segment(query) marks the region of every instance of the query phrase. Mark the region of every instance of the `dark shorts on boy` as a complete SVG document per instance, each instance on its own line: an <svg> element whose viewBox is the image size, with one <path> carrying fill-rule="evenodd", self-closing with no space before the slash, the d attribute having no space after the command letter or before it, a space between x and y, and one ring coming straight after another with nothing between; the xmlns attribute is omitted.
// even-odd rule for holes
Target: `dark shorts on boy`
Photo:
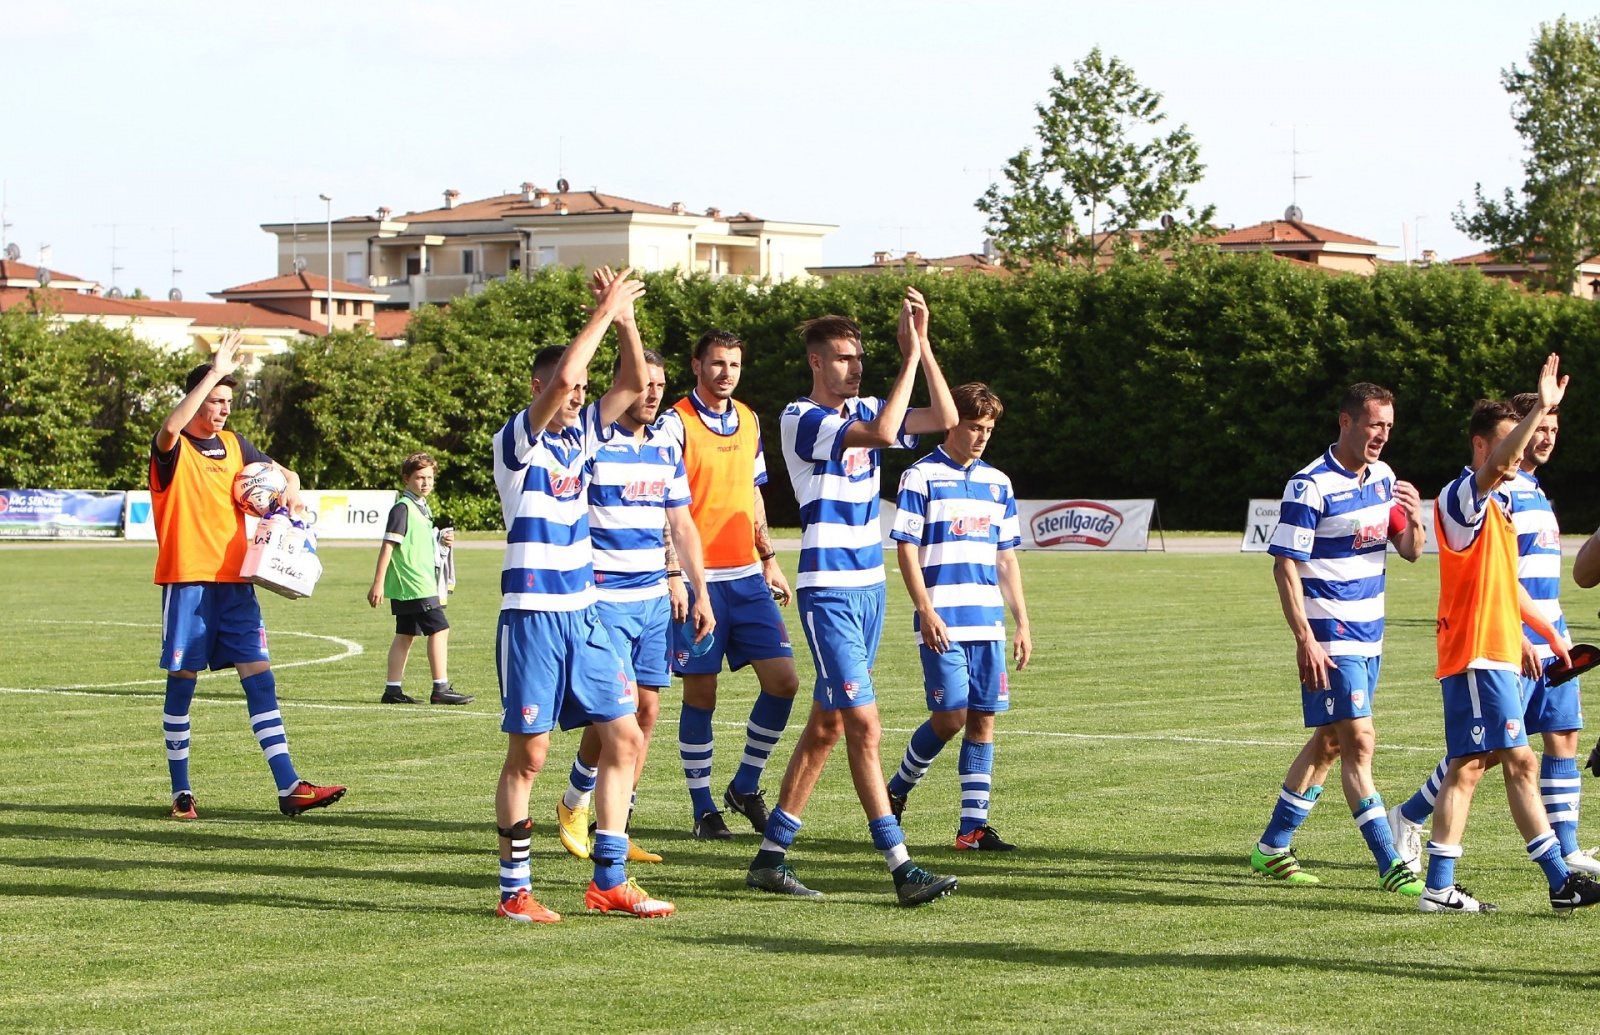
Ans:
<svg viewBox="0 0 1600 1035"><path fill-rule="evenodd" d="M396 634L417 637L425 637L447 630L449 626L445 612L445 606L436 596L417 600L391 600L391 610L395 618Z"/></svg>

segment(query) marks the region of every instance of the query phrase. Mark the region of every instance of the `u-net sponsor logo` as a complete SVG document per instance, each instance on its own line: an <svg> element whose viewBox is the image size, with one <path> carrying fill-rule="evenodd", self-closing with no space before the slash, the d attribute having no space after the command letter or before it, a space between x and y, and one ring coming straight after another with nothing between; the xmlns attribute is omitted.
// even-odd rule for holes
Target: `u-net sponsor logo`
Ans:
<svg viewBox="0 0 1600 1035"><path fill-rule="evenodd" d="M1030 519L1030 532L1035 545L1042 548L1065 544L1081 544L1096 547L1106 547L1111 543L1124 520L1121 512L1101 502L1086 500L1068 500L1040 510Z"/></svg>

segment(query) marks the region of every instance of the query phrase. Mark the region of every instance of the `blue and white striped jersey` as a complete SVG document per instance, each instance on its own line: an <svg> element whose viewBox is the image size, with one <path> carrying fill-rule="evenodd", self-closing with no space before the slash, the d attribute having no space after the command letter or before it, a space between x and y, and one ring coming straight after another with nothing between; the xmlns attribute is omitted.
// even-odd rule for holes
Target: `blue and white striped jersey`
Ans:
<svg viewBox="0 0 1600 1035"><path fill-rule="evenodd" d="M1511 519L1517 535L1519 580L1546 619L1565 637L1571 638L1558 600L1562 562L1559 524L1549 501L1536 477L1520 470L1509 486L1511 501ZM1554 656L1545 638L1525 624L1524 633L1533 644L1541 659Z"/></svg>
<svg viewBox="0 0 1600 1035"><path fill-rule="evenodd" d="M514 416L494 435L494 474L508 537L502 572L502 609L549 611L579 611L596 601L594 585L586 487L588 464L599 441L599 403L584 406L577 424L558 433L531 430L526 408Z"/></svg>
<svg viewBox="0 0 1600 1035"><path fill-rule="evenodd" d="M1302 586L1304 611L1315 638L1330 656L1374 657L1381 654L1384 629L1386 555L1395 476L1387 464L1375 461L1359 475L1340 467L1330 448L1316 461L1303 468L1287 482L1268 553L1295 561Z"/></svg>
<svg viewBox="0 0 1600 1035"><path fill-rule="evenodd" d="M588 495L596 590L600 599L619 602L643 600L666 595L664 526L666 508L687 506L691 499L680 448L662 429L660 421L645 429L640 440L615 423L607 430L590 463Z"/></svg>
<svg viewBox="0 0 1600 1035"><path fill-rule="evenodd" d="M892 539L918 546L918 563L935 610L944 623L952 643L1005 639L1005 608L998 586L997 552L1015 549L1020 543L1020 523L1009 477L980 459L962 468L940 447L908 468L901 477ZM920 632L920 616L913 611L913 629Z"/></svg>
<svg viewBox="0 0 1600 1035"><path fill-rule="evenodd" d="M885 404L880 398L858 397L845 401L843 413L825 408L804 397L788 405L781 417L782 448L800 510L802 545L796 588L861 588L885 582L881 531L878 523L881 476L877 449L844 448L845 431L856 422L874 420ZM897 446L906 449L916 448L917 436L906 434L902 426Z"/></svg>

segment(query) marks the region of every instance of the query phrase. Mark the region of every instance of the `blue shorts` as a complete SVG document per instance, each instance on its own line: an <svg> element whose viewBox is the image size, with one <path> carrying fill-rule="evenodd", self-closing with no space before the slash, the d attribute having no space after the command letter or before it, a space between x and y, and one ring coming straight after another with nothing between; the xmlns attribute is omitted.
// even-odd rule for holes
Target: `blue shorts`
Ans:
<svg viewBox="0 0 1600 1035"><path fill-rule="evenodd" d="M1542 675L1539 679L1522 678L1522 692L1526 702L1525 713L1525 733L1554 733L1581 730L1584 726L1579 691L1580 679L1573 679L1555 687L1550 687ZM1558 660L1553 657L1544 660L1543 667L1547 669Z"/></svg>
<svg viewBox="0 0 1600 1035"><path fill-rule="evenodd" d="M826 710L839 710L863 706L876 700L871 672L881 636L886 595L885 585L856 589L804 588L797 591L798 606L817 672L813 699Z"/></svg>
<svg viewBox="0 0 1600 1035"><path fill-rule="evenodd" d="M1331 657L1337 668L1329 674L1329 690L1313 691L1302 684L1302 703L1305 728L1313 728L1355 718L1371 716L1373 698L1379 678L1382 658L1345 655Z"/></svg>
<svg viewBox="0 0 1600 1035"><path fill-rule="evenodd" d="M624 669L636 686L659 688L670 685L669 652L670 600L665 596L634 601L624 602L600 600L596 605L598 617L610 634L615 648L624 664Z"/></svg>
<svg viewBox="0 0 1600 1035"><path fill-rule="evenodd" d="M711 648L699 656L692 656L683 640L684 626L674 629L672 668L676 674L713 674L721 672L724 656L730 671L736 671L753 661L793 657L791 642L777 604L773 599L762 575L754 574L741 579L708 582L707 590L716 624Z"/></svg>
<svg viewBox="0 0 1600 1035"><path fill-rule="evenodd" d="M1443 698L1447 755L1452 758L1527 745L1522 688L1523 678L1519 672L1495 669L1469 669L1440 680Z"/></svg>
<svg viewBox="0 0 1600 1035"><path fill-rule="evenodd" d="M595 606L578 611L556 612L501 610L498 624L495 656L502 701L502 730L507 733L536 734L547 732L559 722L564 731L589 723L607 722L637 712L634 690L606 627L599 620Z"/></svg>
<svg viewBox="0 0 1600 1035"><path fill-rule="evenodd" d="M160 667L169 672L228 668L238 664L269 661L266 632L253 585L248 583L191 582L162 585L162 642Z"/></svg>
<svg viewBox="0 0 1600 1035"><path fill-rule="evenodd" d="M924 644L919 646L929 712L952 711L968 708L987 713L1009 711L1009 698L1006 665L1006 642L1001 639L966 642L953 642L943 654L936 653Z"/></svg>

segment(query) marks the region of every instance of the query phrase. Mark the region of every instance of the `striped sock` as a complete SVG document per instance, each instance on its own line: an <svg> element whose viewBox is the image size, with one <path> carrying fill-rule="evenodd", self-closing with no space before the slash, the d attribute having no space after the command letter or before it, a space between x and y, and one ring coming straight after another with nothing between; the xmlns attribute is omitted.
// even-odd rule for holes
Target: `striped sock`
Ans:
<svg viewBox="0 0 1600 1035"><path fill-rule="evenodd" d="M712 710L699 708L685 703L682 707L679 723L679 751L691 798L693 815L696 819L716 809L710 790L713 752Z"/></svg>
<svg viewBox="0 0 1600 1035"><path fill-rule="evenodd" d="M958 772L961 786L960 835L969 834L988 824L994 746L992 742L981 743L963 739L958 760Z"/></svg>
<svg viewBox="0 0 1600 1035"><path fill-rule="evenodd" d="M579 757L574 759L569 778L569 786L563 796L563 804L569 809L575 810L587 807L597 781L597 767L590 767L584 764Z"/></svg>
<svg viewBox="0 0 1600 1035"><path fill-rule="evenodd" d="M275 692L275 678L269 669L241 679L252 729L262 749L273 775L280 797L287 796L300 782L290 758L286 735Z"/></svg>
<svg viewBox="0 0 1600 1035"><path fill-rule="evenodd" d="M1559 841L1562 856L1570 855L1579 849L1577 834L1579 816L1580 776L1575 758L1564 758L1543 755L1541 759L1540 788L1548 820Z"/></svg>
<svg viewBox="0 0 1600 1035"><path fill-rule="evenodd" d="M596 829L590 855L594 863L594 884L602 891L617 887L626 881L626 862L629 840L626 833Z"/></svg>
<svg viewBox="0 0 1600 1035"><path fill-rule="evenodd" d="M1388 873L1393 866L1401 862L1400 858L1394 847L1393 834L1388 822L1386 811L1380 795L1376 794L1362 800L1354 815L1358 828L1372 853L1379 868L1380 876Z"/></svg>
<svg viewBox="0 0 1600 1035"><path fill-rule="evenodd" d="M770 813L760 848L755 859L751 865L751 869L772 868L782 863L802 825L800 819L787 813L782 808L773 808Z"/></svg>
<svg viewBox="0 0 1600 1035"><path fill-rule="evenodd" d="M173 795L192 790L189 773L190 738L191 728L189 711L196 685L195 677L181 678L169 673L166 683L166 693L162 716L165 744Z"/></svg>
<svg viewBox="0 0 1600 1035"><path fill-rule="evenodd" d="M1562 856L1560 843L1553 832L1548 831L1527 843L1527 850L1530 858L1542 868L1552 891L1559 890L1571 874Z"/></svg>
<svg viewBox="0 0 1600 1035"><path fill-rule="evenodd" d="M502 903L514 897L518 891L530 888L531 820L526 818L512 824L511 828L501 828L498 833L509 840L509 858L503 856L500 861L500 890Z"/></svg>
<svg viewBox="0 0 1600 1035"><path fill-rule="evenodd" d="M913 734L899 769L889 782L889 793L897 797L906 797L924 777L946 743L934 731L931 720L927 720L919 726Z"/></svg>
<svg viewBox="0 0 1600 1035"><path fill-rule="evenodd" d="M743 756L732 782L733 790L739 794L755 793L771 753L777 745L788 722L793 706L793 699L782 698L762 691L755 701L747 723L747 738Z"/></svg>
<svg viewBox="0 0 1600 1035"><path fill-rule="evenodd" d="M1285 785L1281 790L1270 821L1258 845L1261 852L1266 855L1274 855L1282 852L1290 846L1293 835L1309 815L1322 791L1321 785L1308 788L1303 794L1296 793Z"/></svg>
<svg viewBox="0 0 1600 1035"><path fill-rule="evenodd" d="M1437 795L1447 773L1449 760L1447 756L1441 760L1436 769L1412 797L1402 804L1400 812L1409 821L1416 824L1424 824L1431 815L1434 809Z"/></svg>
<svg viewBox="0 0 1600 1035"><path fill-rule="evenodd" d="M874 846L882 853L889 871L893 873L910 862L909 854L904 844L903 832L891 813L871 820L869 826Z"/></svg>
<svg viewBox="0 0 1600 1035"><path fill-rule="evenodd" d="M1426 846L1428 861L1425 884L1428 891L1441 892L1451 889L1455 883L1455 873L1456 861L1462 856L1462 847L1458 845L1446 845L1430 840Z"/></svg>

